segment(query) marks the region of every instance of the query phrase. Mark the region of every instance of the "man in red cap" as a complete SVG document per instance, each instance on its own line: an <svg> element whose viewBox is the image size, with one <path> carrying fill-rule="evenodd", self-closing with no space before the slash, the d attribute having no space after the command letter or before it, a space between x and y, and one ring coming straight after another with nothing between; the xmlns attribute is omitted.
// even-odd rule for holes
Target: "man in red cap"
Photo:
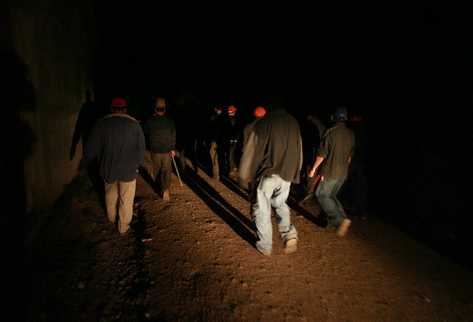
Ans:
<svg viewBox="0 0 473 322"><path fill-rule="evenodd" d="M244 150L240 163L239 174L239 184L244 187L253 182L257 183L254 201L251 200L252 213L254 217L258 239L255 246L258 251L264 255L268 256L272 254L273 242L272 211L273 207L278 220L278 232L285 246L283 251L287 254L297 251L298 233L290 218L290 208L286 205L292 183L299 184L302 161L302 143L298 121L280 105L274 104L270 113L255 124L251 130L245 143Z"/></svg>
<svg viewBox="0 0 473 322"><path fill-rule="evenodd" d="M254 111L253 113L254 117L254 120L247 125L245 127L243 131L243 147L245 146L250 132L252 131L252 129L258 121L262 119L266 114L266 108L262 106L257 106Z"/></svg>
<svg viewBox="0 0 473 322"><path fill-rule="evenodd" d="M84 165L89 164L92 160L97 159L99 163L99 172L105 184L105 194L106 210L108 218L114 224L118 213L119 218L118 227L120 234L125 234L129 229L129 225L132 219L133 211L133 203L136 187L136 179L139 166L144 164L145 141L143 132L137 120L127 114L127 103L125 99L121 97L114 97L111 103L111 113L100 120L96 123L92 131L88 142L85 148L84 161Z"/></svg>
<svg viewBox="0 0 473 322"><path fill-rule="evenodd" d="M257 106L254 111L253 114L255 118L253 121L246 125L243 131L243 140L242 155L246 154L245 153L245 149L250 149L254 148L254 145L248 144L248 140L251 133L258 122L263 119L266 114L266 108L262 106ZM256 200L256 182L255 178L250 182L248 182L248 186L246 187L249 192L250 200L253 204ZM241 158L240 168L248 165Z"/></svg>

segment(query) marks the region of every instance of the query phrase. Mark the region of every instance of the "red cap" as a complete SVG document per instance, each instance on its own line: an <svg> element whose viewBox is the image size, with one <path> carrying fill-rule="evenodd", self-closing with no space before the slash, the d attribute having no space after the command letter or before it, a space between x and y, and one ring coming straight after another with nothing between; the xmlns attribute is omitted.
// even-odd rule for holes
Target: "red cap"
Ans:
<svg viewBox="0 0 473 322"><path fill-rule="evenodd" d="M266 109L264 107L260 106L259 106L255 108L254 112L254 116L257 118L262 118L264 117L266 113Z"/></svg>
<svg viewBox="0 0 473 322"><path fill-rule="evenodd" d="M125 99L121 97L116 97L112 99L111 106L114 107L126 107L127 105L127 103Z"/></svg>
<svg viewBox="0 0 473 322"><path fill-rule="evenodd" d="M228 114L232 115L236 113L237 109L234 105L230 105L228 108Z"/></svg>

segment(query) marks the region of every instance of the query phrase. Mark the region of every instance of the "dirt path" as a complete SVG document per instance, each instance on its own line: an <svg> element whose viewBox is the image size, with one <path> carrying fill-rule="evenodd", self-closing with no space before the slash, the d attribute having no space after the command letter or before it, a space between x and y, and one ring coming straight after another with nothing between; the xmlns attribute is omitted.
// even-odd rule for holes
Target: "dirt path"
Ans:
<svg viewBox="0 0 473 322"><path fill-rule="evenodd" d="M72 198L67 212L49 228L34 254L34 321L314 321L471 321L473 314L473 273L454 264L375 218L365 221L355 220L348 235L342 239L315 224L317 220L305 213L293 212L293 219L300 236L299 251L285 256L278 235L274 235L274 255L270 258L260 255L252 246L255 236L250 218L248 202L226 185L208 178L202 170L198 175L187 179L184 186L180 187L177 178L173 177L172 201L166 203L156 197L143 179L138 179L137 200L138 211L129 234L120 236L106 218L97 198L91 193Z"/></svg>

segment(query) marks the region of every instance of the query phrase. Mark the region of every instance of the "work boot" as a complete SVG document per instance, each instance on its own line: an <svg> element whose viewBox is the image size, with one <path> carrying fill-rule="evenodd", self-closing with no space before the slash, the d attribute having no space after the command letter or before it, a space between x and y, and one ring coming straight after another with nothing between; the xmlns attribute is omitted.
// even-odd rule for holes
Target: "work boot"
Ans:
<svg viewBox="0 0 473 322"><path fill-rule="evenodd" d="M168 189L164 191L163 194L163 200L166 201L170 201L170 193Z"/></svg>
<svg viewBox="0 0 473 322"><path fill-rule="evenodd" d="M350 225L351 225L351 220L346 218L344 218L337 230L337 235L340 237L344 237L346 234L348 230Z"/></svg>
<svg viewBox="0 0 473 322"><path fill-rule="evenodd" d="M293 238L288 240L287 240L285 245L284 252L286 254L288 254L293 253L297 251L297 239Z"/></svg>

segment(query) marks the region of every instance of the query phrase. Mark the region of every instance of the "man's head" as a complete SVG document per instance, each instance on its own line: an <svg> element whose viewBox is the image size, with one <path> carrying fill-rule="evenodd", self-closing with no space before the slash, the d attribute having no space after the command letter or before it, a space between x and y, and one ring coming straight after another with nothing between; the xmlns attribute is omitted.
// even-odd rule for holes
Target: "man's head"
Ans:
<svg viewBox="0 0 473 322"><path fill-rule="evenodd" d="M237 109L234 105L230 105L227 110L229 116L231 116L231 117L236 115Z"/></svg>
<svg viewBox="0 0 473 322"><path fill-rule="evenodd" d="M348 112L346 107L344 106L337 106L334 113L332 116L332 120L338 122L343 122L348 120Z"/></svg>
<svg viewBox="0 0 473 322"><path fill-rule="evenodd" d="M155 100L155 112L156 114L161 116L165 114L166 110L166 101L165 99L161 97L157 97Z"/></svg>
<svg viewBox="0 0 473 322"><path fill-rule="evenodd" d="M217 115L220 115L223 111L223 107L219 105L218 105L214 107L214 110Z"/></svg>
<svg viewBox="0 0 473 322"><path fill-rule="evenodd" d="M127 111L127 102L124 98L120 97L114 97L111 102L111 109L112 113L126 113Z"/></svg>
<svg viewBox="0 0 473 322"><path fill-rule="evenodd" d="M263 118L266 114L266 108L262 106L259 106L255 108L254 113L254 117L258 119Z"/></svg>

